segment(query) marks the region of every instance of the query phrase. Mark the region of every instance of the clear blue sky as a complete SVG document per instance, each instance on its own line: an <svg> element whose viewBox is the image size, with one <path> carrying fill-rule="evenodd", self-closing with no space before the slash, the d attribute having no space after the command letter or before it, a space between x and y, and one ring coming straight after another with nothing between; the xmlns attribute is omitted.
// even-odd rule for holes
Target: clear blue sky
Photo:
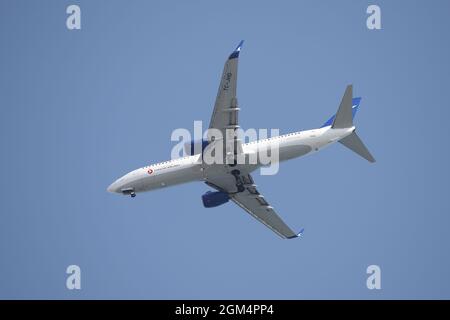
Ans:
<svg viewBox="0 0 450 320"><path fill-rule="evenodd" d="M0 298L252 298L277 299L330 298L450 298L450 278L449 133L450 38L449 1L16 1L0 1L0 65L1 147ZM242 110L240 120L244 128L280 128L281 133L319 127L337 108L346 85L353 82L355 95L364 97L356 120L359 133L378 161L373 166L338 144L315 155L284 163L276 176L254 176L261 192L293 228L306 227L305 238L283 241L231 203L214 209L203 209L200 197L209 187L199 182L129 198L107 193L105 188L119 176L135 168L170 158L172 129L193 127L193 120L209 121L224 60L242 38L246 40L240 59L238 95ZM366 7L375 2L382 10L382 30L372 32L366 28ZM82 291L66 290L66 269L69 264L78 264L82 271ZM78 3L82 12L82 30L70 31L66 28L66 6ZM382 269L382 290L366 289L366 268L375 263Z"/></svg>

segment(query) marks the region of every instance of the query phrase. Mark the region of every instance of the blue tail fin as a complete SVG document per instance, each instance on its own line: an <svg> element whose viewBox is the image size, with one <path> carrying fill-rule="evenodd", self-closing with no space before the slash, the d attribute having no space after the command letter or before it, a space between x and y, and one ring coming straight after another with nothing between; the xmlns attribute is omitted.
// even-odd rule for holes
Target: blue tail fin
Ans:
<svg viewBox="0 0 450 320"><path fill-rule="evenodd" d="M353 118L354 118L359 107L361 101L361 97L357 97L352 99L352 114ZM329 120L324 123L321 127L331 126L332 125L335 118L335 115L333 115Z"/></svg>

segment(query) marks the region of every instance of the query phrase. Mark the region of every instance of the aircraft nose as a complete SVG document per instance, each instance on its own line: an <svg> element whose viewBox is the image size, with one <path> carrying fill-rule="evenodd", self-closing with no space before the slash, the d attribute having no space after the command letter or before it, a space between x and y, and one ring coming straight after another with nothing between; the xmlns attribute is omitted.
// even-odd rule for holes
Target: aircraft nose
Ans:
<svg viewBox="0 0 450 320"><path fill-rule="evenodd" d="M117 193L119 190L117 183L118 182L113 182L112 184L108 186L107 191L113 193Z"/></svg>

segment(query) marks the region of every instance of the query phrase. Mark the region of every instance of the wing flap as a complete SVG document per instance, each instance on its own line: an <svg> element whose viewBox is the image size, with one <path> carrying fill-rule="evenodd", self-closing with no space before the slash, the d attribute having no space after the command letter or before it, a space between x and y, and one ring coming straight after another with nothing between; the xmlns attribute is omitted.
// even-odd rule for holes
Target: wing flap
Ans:
<svg viewBox="0 0 450 320"><path fill-rule="evenodd" d="M277 214L272 206L269 205L269 204L262 195L257 195L251 194L247 189L243 192L234 194L230 196L232 201L242 208L248 213L273 231L281 237L289 239L291 238L295 238L299 235L293 231Z"/></svg>
<svg viewBox="0 0 450 320"><path fill-rule="evenodd" d="M242 175L239 177L245 189L241 192L237 192L235 177L234 178L231 174L223 176L218 176L214 178L208 178L207 184L220 191L228 193L231 200L248 213L273 231L281 237L289 239L298 237L300 234L293 231L277 214L272 206L268 202L264 196L258 192L252 176L249 174Z"/></svg>
<svg viewBox="0 0 450 320"><path fill-rule="evenodd" d="M243 42L242 40L238 46L229 57L225 63L213 111L210 122L209 129L217 129L221 134L222 142L225 141L223 144L223 154L226 161L227 157L229 162L231 158L235 159L235 155L242 152L242 143L235 133L235 132L239 127L239 109L236 94L237 85L238 65L239 55ZM213 130L208 130L208 141L218 140Z"/></svg>

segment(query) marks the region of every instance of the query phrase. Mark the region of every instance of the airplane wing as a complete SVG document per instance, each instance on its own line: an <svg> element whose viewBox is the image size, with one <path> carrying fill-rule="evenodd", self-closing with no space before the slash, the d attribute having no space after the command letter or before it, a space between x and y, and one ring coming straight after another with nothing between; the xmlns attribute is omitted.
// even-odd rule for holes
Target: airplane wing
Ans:
<svg viewBox="0 0 450 320"><path fill-rule="evenodd" d="M269 205L264 196L259 193L250 174L240 176L240 181L243 185L245 189L243 192L235 192L235 177L229 175L230 179L225 179L221 178L210 180L209 179L208 184L220 191L229 192L230 199L259 221L283 238L290 239L298 237L302 235L304 230L302 229L300 233L296 233L286 225L286 223L277 215L272 206Z"/></svg>
<svg viewBox="0 0 450 320"><path fill-rule="evenodd" d="M238 107L236 93L239 54L244 41L241 41L235 50L230 55L225 63L218 91L212 116L210 122L209 129L215 129L219 130L226 141L232 141L234 138L234 154L242 152L241 142L239 140L235 135L235 130L239 128L238 117L239 108ZM211 130L208 133L208 141L211 141L215 139ZM231 150L224 149L224 156Z"/></svg>

